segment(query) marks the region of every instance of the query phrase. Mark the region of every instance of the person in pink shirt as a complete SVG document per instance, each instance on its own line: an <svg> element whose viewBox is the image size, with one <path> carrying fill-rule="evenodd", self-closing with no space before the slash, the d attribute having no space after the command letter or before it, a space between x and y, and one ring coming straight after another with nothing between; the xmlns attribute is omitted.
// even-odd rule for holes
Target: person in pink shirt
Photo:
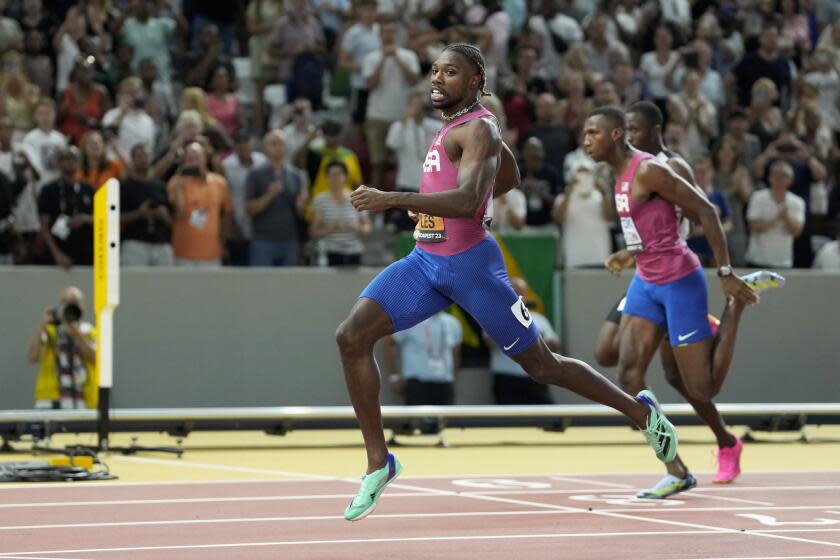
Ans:
<svg viewBox="0 0 840 560"><path fill-rule="evenodd" d="M629 126L623 111L614 107L602 107L591 112L584 125L583 149L594 161L607 163L618 178L615 185L615 202L627 249L614 254L605 262L609 271L616 275L635 262L637 267L621 312L618 375L624 385L644 386L645 370L667 332L680 378L681 391L694 403L708 405L721 388L731 364L740 317L746 306L758 303L758 290L784 284L784 278L772 272L760 271L741 278L735 275L730 263L725 235L716 210L703 193L679 172L667 152L663 158L635 149L627 140L635 124ZM714 332L708 316L708 293L705 275L698 258L687 246L679 224L683 215L702 226L712 250L727 303L718 330ZM669 474L653 489L644 493L645 498L660 498L692 488L697 483L680 460L668 465ZM731 472L718 473L719 482L731 482L740 472L738 464L742 443L735 437L734 445L720 448L721 463L728 462Z"/></svg>
<svg viewBox="0 0 840 560"><path fill-rule="evenodd" d="M478 321L484 332L538 383L562 386L590 400L618 409L639 426L661 461L673 461L677 445L676 434L670 422L662 415L652 393L644 391L634 399L583 362L553 353L543 340L526 305L511 287L500 249L486 227L492 216L492 195L501 195L520 181L514 158L503 142L497 119L480 104L486 79L484 59L479 49L468 44L448 45L431 67L430 99L445 123L427 151L419 192L386 192L362 185L351 194L351 201L358 211L378 212L397 207L417 214L416 246L410 255L390 265L367 286L336 333L347 385L366 445L368 467L358 493L345 510L345 519L355 521L371 513L385 487L401 473L402 465L386 447L379 404L380 376L372 351L377 341L390 334L405 330L456 302Z"/></svg>
<svg viewBox="0 0 840 560"><path fill-rule="evenodd" d="M225 66L220 65L212 72L208 84L207 107L209 112L220 124L228 134L232 136L241 124L239 104L236 97L231 91L231 79L229 71Z"/></svg>

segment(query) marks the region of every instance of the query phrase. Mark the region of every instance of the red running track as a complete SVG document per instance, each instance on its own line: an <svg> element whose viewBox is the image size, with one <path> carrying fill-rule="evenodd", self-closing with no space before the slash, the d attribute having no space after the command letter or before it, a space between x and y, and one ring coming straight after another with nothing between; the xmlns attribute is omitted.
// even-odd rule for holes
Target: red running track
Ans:
<svg viewBox="0 0 840 560"><path fill-rule="evenodd" d="M340 517L358 482L341 480L308 482L270 481L219 483L12 485L0 487L0 559L104 560L313 559L377 558L416 559L619 559L634 557L650 560L725 559L780 559L793 560L840 559L840 471L832 473L749 474L730 486L711 485L710 476L701 476L699 488L665 501L635 500L633 492L655 481L655 477L635 475L589 475L404 478L389 487L372 516L353 524Z"/></svg>

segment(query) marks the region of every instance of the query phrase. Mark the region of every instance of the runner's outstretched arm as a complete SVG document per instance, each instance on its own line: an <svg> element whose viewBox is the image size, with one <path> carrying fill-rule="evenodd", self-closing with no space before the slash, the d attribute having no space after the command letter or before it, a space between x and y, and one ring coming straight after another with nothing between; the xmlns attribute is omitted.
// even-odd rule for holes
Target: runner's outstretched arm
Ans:
<svg viewBox="0 0 840 560"><path fill-rule="evenodd" d="M714 255L717 267L730 266L730 261L725 234L714 206L689 183L677 174L670 167L654 161L645 161L639 168L636 178L643 190L649 193L654 193L684 209L691 215L696 215L703 228ZM748 304L758 303L757 294L742 280L734 275L721 277L722 288L726 294Z"/></svg>

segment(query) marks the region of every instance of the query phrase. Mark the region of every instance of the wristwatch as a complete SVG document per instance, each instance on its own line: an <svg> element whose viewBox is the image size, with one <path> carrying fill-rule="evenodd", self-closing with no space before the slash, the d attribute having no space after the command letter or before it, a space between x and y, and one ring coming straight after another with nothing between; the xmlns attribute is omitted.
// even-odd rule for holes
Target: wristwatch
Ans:
<svg viewBox="0 0 840 560"><path fill-rule="evenodd" d="M729 265L725 265L718 268L717 273L718 277L728 277L733 275L733 270L731 266Z"/></svg>

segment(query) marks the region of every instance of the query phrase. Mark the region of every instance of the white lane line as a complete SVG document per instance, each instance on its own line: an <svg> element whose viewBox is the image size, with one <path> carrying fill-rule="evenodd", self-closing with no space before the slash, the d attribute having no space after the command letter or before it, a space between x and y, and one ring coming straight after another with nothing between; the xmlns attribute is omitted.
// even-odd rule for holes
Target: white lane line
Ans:
<svg viewBox="0 0 840 560"><path fill-rule="evenodd" d="M272 501L299 501L333 499L352 499L356 494L342 493L340 494L300 495L245 496L235 497L195 498L120 500L72 501L0 504L0 509L57 507L96 506L131 505L208 503L227 502ZM441 496L450 496L454 494L441 492L437 493L404 492L400 493L387 494L396 497L416 497L421 498Z"/></svg>
<svg viewBox="0 0 840 560"><path fill-rule="evenodd" d="M85 559L75 558L57 557L53 556L47 557L25 556L9 556L4 553L0 552L0 559L23 560L87 560Z"/></svg>
<svg viewBox="0 0 840 560"><path fill-rule="evenodd" d="M459 497L473 497L474 493L470 492L430 489L412 484L400 483L393 483L389 486L406 490L418 491L419 492L424 490L439 493L435 495L441 495ZM534 502L527 500L520 500L490 495L481 495L474 498L489 501L534 507ZM541 507L559 511L574 512L580 511L576 508L558 505L546 505ZM536 492L531 489L530 493Z"/></svg>
<svg viewBox="0 0 840 560"><path fill-rule="evenodd" d="M73 507L86 506L135 506L169 504L184 504L254 502L338 500L344 500L354 497L356 494L317 494L297 496L247 496L220 498L178 498L154 500L119 500L55 502L0 504L0 509ZM638 508L629 507L625 508L593 508L593 510L610 513L685 513L714 511L719 512L756 511L792 511L823 510L840 507L835 505L819 506L723 507L673 507L666 510L660 509ZM389 492L385 495L392 498L446 498L466 495L455 492L440 490L424 494L420 492ZM482 495L471 492L465 496L471 498L479 498L489 501L533 507L534 501ZM560 511L575 513L581 512L578 508L554 505ZM0 526L0 530L17 528L14 526L4 527ZM401 486L393 483L391 486L396 488ZM306 519L301 516L293 519Z"/></svg>
<svg viewBox="0 0 840 560"><path fill-rule="evenodd" d="M284 483L283 484L305 482L305 480L286 478L257 478L253 479L210 480L156 481L122 481L118 480L108 481L86 481L83 487L77 486L68 486L62 482L26 483L16 483L0 487L0 495L4 491L12 491L24 489L29 490L45 490L50 491L58 489L65 489L77 491L89 488L99 491L104 487L129 487L152 486L185 486L189 487L205 485L211 486L216 485L246 485Z"/></svg>
<svg viewBox="0 0 840 560"><path fill-rule="evenodd" d="M770 502L751 500L723 496L702 492L693 492L689 495L706 499L711 499L756 505L761 506L775 506L775 502Z"/></svg>
<svg viewBox="0 0 840 560"><path fill-rule="evenodd" d="M35 530L81 528L101 528L106 527L176 525L205 524L224 524L292 521L319 521L344 520L342 515L324 515L322 516L296 516L229 518L195 519L184 519L149 521L103 522L64 524L27 525L11 526L0 526L0 531ZM545 510L540 511L532 510L525 511L489 511L467 512L423 513L389 514L379 514L371 519L432 518L469 517L511 516L522 516L559 515L577 512Z"/></svg>
<svg viewBox="0 0 840 560"><path fill-rule="evenodd" d="M822 545L832 547L840 547L840 543L824 541L767 533L760 533L696 523L681 522L677 521L633 515L590 509L577 508L527 500L517 500L518 505L529 505L536 507L569 511L577 511L581 513L638 521L690 528L716 531L723 534L751 535L774 539ZM468 492L457 494L462 497L478 499L499 498L480 494ZM404 484L403 488L410 487Z"/></svg>
<svg viewBox="0 0 840 560"><path fill-rule="evenodd" d="M549 472L541 473L518 473L496 474L479 473L422 475L410 475L400 476L401 480L442 480L449 481L454 478L550 478L556 476L562 476L578 478L585 477L594 484L592 477L599 476L609 477L650 475L650 471L604 473L580 472L566 473ZM224 484L247 484L300 482L299 480L287 478L272 479L224 480L190 481L142 481L136 482L114 481L91 481L86 483L84 487L115 486L137 486L182 485L186 486ZM786 479L798 474L837 474L840 485L840 473L836 470L800 470L798 471L751 471L751 474L762 475L778 475ZM52 490L61 483L17 483L13 485L0 486L0 492L27 489ZM291 477L311 478L321 476L305 473L264 469L255 469L254 474L264 474ZM137 457L109 456L106 462L125 460L159 461L174 466L185 463L181 461L175 461ZM221 471L242 472L240 467L206 464L210 468ZM782 486L756 487L739 486L734 488L763 490L770 489L786 489ZM838 486L800 487L793 487L793 489L836 489ZM340 479L325 476L321 479ZM715 474L711 472L699 474Z"/></svg>
<svg viewBox="0 0 840 560"><path fill-rule="evenodd" d="M824 510L829 514L828 508L838 507L830 505L810 505L806 506L774 506L750 507L746 506L734 507L669 507L666 509L634 508L630 507L624 508L605 508L601 507L597 508L592 508L601 511L621 513L652 513L665 512L669 513L676 512L720 512L779 511L812 510Z"/></svg>
<svg viewBox="0 0 840 560"><path fill-rule="evenodd" d="M498 478L503 477L507 478L526 477L549 477L557 475L576 477L586 477L601 476L606 477L652 475L650 470L636 471L606 472L599 473L593 472L572 472L516 473L497 474L479 473L467 473L454 475L450 474L424 475L410 475L401 478L412 479L439 479L462 478ZM836 469L796 470L784 470L764 471L751 469L749 474L762 475L778 475L783 478L790 478L790 475L805 474L827 474L840 475ZM713 475L716 471L692 471L696 474Z"/></svg>
<svg viewBox="0 0 840 560"><path fill-rule="evenodd" d="M719 487L714 488L710 487L696 488L691 492L708 492L725 491L729 492L758 491L805 491L809 490L826 491L832 491L836 492L840 491L840 473L838 473L838 484L834 485L809 485L787 486L726 486L725 488Z"/></svg>
<svg viewBox="0 0 840 560"><path fill-rule="evenodd" d="M101 548L0 553L0 559L31 554L99 553L104 552L125 552L138 551L237 548L304 545L303 546L319 545L389 543L494 540L525 539L565 539L609 537L690 535L719 535L718 531L692 530L684 531L612 532L577 533L520 534L472 535L404 537L356 539L312 540L230 543L183 545L164 545L158 546Z"/></svg>
<svg viewBox="0 0 840 560"><path fill-rule="evenodd" d="M633 489L632 485L610 482L598 481L586 478L578 478L570 476L565 476L555 475L548 477L552 480L582 484L588 484L594 486L601 486L620 489Z"/></svg>
<svg viewBox="0 0 840 560"><path fill-rule="evenodd" d="M118 456L109 458L108 462L128 462L171 466L179 468L190 468L252 474L262 474L298 478L296 479L319 481L331 481L342 480L336 477L320 475L291 471L245 467L188 461L182 460L172 460L151 458Z"/></svg>
<svg viewBox="0 0 840 560"><path fill-rule="evenodd" d="M840 559L840 556L832 555L830 556L772 556L750 557L720 557L712 558L708 557L672 559L673 560L819 560Z"/></svg>
<svg viewBox="0 0 840 560"><path fill-rule="evenodd" d="M715 488L701 487L690 490L690 495L696 495L700 493L707 495L711 492L738 491L760 491L765 492L777 490L780 491L802 491L806 490L825 491L831 491L835 493L840 493L840 479L837 486L807 486L785 487L741 487ZM586 493L583 489L571 490L567 489L557 490L550 489L544 490L522 489L515 490L478 490L472 493L479 494L577 494ZM628 491L636 491L648 488L628 488ZM596 492L603 489L594 489ZM717 496L719 494L711 494Z"/></svg>
<svg viewBox="0 0 840 560"><path fill-rule="evenodd" d="M800 528L776 529L766 529L754 530L754 532L763 533L788 533L811 532L840 532L840 528L828 528L824 527L820 528L814 528L798 527Z"/></svg>

